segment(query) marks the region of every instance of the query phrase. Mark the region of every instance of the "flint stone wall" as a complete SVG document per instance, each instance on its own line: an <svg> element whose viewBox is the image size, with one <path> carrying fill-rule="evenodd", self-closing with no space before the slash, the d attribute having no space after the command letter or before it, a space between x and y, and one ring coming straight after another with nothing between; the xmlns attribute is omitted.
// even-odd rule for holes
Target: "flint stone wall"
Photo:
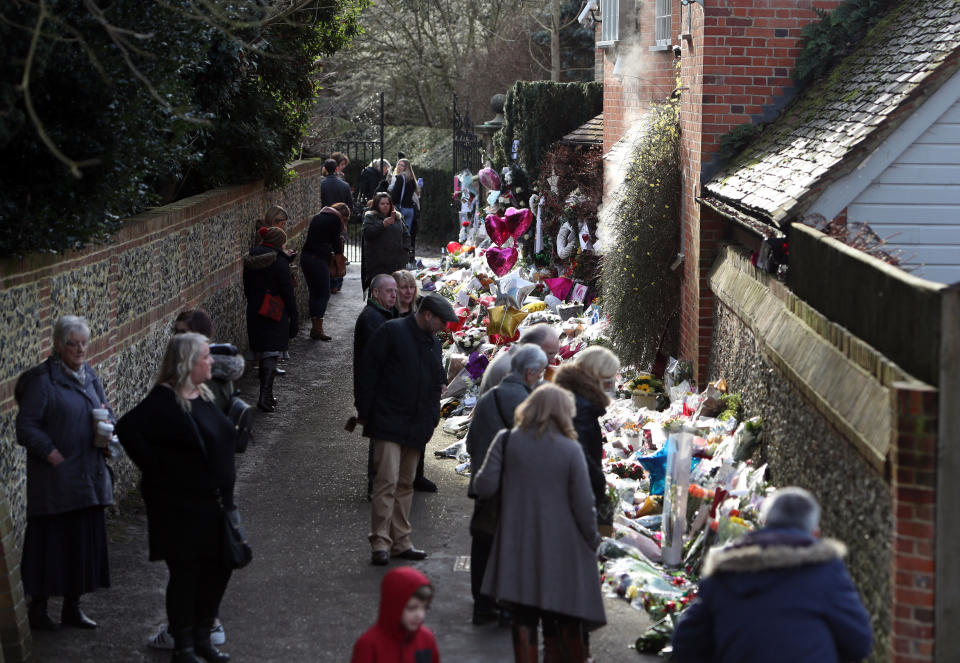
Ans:
<svg viewBox="0 0 960 663"><path fill-rule="evenodd" d="M893 593L892 580L894 529L893 501L890 486L872 448L855 444L840 432L841 428L852 430L842 419L844 412L825 411L804 393L819 393L835 384L837 374L861 372L866 348L857 347L858 361L845 356L833 357L832 364L810 371L795 365L780 367L773 359L779 340L772 337L775 332L793 337L809 335L825 340L794 313L805 305L783 292L786 302L773 298L784 310L772 313L769 298L764 313L776 315L779 324L765 332L752 320L743 319L748 287L726 288L717 279L724 269L737 268L743 277L765 278L751 269L748 259L733 247L725 247L714 269L712 286L717 294L710 359L709 380L725 377L730 391L742 393L745 414L763 418L761 443L751 458L755 465L768 463L768 480L775 486L797 485L806 488L818 498L822 509L821 526L823 535L839 539L849 547L846 564L871 617L876 642L870 661L890 660ZM893 416L885 382L902 376L902 371L875 356L874 374L882 403L862 404L863 408L881 405L878 416ZM761 281L767 287L776 289L783 286ZM848 401L868 391L849 395Z"/></svg>
<svg viewBox="0 0 960 663"><path fill-rule="evenodd" d="M102 380L109 402L119 416L131 408L148 392L172 329L173 318L182 309L202 307L214 321L216 341L231 342L246 350L247 346L241 260L250 248L255 220L272 204L281 204L288 213L288 247L300 247L308 221L319 209L320 163L306 160L292 165L298 176L283 191L268 191L259 183L211 191L132 217L108 244L62 255L30 255L22 259L0 260L0 489L10 504L18 543L25 525L25 450L16 444L14 424L17 410L12 394L18 375L50 356L53 324L61 314L85 315L91 329L91 344L87 358ZM110 462L115 476L115 497L118 502L139 477L135 467L126 458ZM298 297L300 311L307 311L305 280L299 278Z"/></svg>

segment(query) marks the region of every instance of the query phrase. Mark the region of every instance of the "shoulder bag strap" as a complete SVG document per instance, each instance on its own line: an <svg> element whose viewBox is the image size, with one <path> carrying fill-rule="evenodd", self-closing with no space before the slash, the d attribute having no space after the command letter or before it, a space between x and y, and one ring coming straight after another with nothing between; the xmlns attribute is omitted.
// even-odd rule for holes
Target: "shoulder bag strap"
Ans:
<svg viewBox="0 0 960 663"><path fill-rule="evenodd" d="M498 485L498 494L502 497L503 479L506 468L506 458L508 443L511 431L507 428L506 433L503 439L501 458L501 470Z"/></svg>
<svg viewBox="0 0 960 663"><path fill-rule="evenodd" d="M499 394L499 386L493 390L493 395L496 407L499 415L505 427L509 430L512 425L511 421L509 421L505 415L500 401Z"/></svg>

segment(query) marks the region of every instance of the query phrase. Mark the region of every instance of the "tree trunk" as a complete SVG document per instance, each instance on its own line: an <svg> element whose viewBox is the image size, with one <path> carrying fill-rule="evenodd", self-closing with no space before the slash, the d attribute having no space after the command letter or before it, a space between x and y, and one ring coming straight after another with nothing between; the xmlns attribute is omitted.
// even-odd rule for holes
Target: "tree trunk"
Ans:
<svg viewBox="0 0 960 663"><path fill-rule="evenodd" d="M560 0L552 0L552 29L550 34L551 40L551 81L557 82L561 81L560 38L561 14Z"/></svg>

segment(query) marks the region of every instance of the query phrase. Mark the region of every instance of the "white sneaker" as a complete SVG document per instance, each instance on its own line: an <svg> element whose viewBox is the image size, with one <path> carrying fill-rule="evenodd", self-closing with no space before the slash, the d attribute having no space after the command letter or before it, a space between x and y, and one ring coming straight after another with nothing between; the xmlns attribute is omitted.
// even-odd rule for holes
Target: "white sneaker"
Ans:
<svg viewBox="0 0 960 663"><path fill-rule="evenodd" d="M170 650L174 649L174 641L173 636L169 633L167 625L163 624L158 630L148 641L148 647L156 649L166 650ZM211 645L218 646L224 645L226 641L224 628L222 623L211 628Z"/></svg>
<svg viewBox="0 0 960 663"><path fill-rule="evenodd" d="M211 628L211 644L214 646L219 646L224 645L226 641L224 626L220 623Z"/></svg>
<svg viewBox="0 0 960 663"><path fill-rule="evenodd" d="M166 624L163 624L154 635L148 639L148 647L155 649L168 650L174 649L174 638L169 632Z"/></svg>

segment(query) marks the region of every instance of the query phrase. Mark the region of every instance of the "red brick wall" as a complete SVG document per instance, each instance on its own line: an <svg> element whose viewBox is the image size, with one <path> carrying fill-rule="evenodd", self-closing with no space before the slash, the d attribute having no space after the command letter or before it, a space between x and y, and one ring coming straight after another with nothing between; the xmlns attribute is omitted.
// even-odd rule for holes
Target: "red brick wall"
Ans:
<svg viewBox="0 0 960 663"><path fill-rule="evenodd" d="M894 591L894 611L891 638L893 645L893 660L897 663L913 663L932 660L934 644L935 586L935 526L938 412L938 393L935 389L911 383L894 383L894 394L897 416L897 438L890 456L891 482L895 519L895 551L893 575Z"/></svg>
<svg viewBox="0 0 960 663"><path fill-rule="evenodd" d="M802 45L802 28L817 19L814 7L830 9L838 5L839 1L787 0L731 0L725 3L707 3L705 8L692 4L690 39L682 42L681 75L682 95L681 120L684 185L681 214L683 247L686 258L682 278L681 353L695 363L695 373L701 380L706 377L708 348L712 329L712 296L706 283L706 276L714 258L717 240L724 238L726 222L708 215L697 202L702 182L710 177L717 164L712 163L722 137L737 125L761 120L766 115L772 116L792 95L791 73ZM684 15L682 26L686 31L687 21Z"/></svg>
<svg viewBox="0 0 960 663"><path fill-rule="evenodd" d="M662 100L668 97L676 86L675 57L672 50L650 51L650 47L655 45L654 15L654 2L641 4L639 16L633 13L632 3L621 2L620 40L616 46L597 50L603 65L604 101L604 154L608 151L644 113L652 100ZM679 0L674 5L672 37L675 43L679 28ZM623 60L623 77L614 78L613 70L618 54ZM596 33L599 40L599 26Z"/></svg>

